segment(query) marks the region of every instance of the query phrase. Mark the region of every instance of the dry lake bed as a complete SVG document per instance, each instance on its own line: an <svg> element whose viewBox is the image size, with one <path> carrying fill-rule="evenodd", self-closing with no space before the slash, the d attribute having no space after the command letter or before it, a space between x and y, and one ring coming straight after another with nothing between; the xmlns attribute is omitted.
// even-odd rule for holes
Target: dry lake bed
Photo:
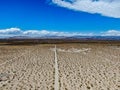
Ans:
<svg viewBox="0 0 120 90"><path fill-rule="evenodd" d="M77 44L48 44L26 45L1 45L0 48L0 90L120 90L120 45L110 44L81 44L77 43Z"/></svg>

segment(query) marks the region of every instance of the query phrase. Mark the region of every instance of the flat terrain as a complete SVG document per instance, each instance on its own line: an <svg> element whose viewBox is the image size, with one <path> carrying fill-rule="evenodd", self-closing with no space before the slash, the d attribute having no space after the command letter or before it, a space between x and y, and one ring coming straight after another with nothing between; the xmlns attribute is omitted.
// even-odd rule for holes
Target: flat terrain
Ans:
<svg viewBox="0 0 120 90"><path fill-rule="evenodd" d="M88 45L85 44L81 45L76 45L72 46L72 45L59 46L58 48L62 48L57 50L59 50L58 55L59 70L60 78L60 90L120 90L120 46L119 48L115 46L97 45Z"/></svg>
<svg viewBox="0 0 120 90"><path fill-rule="evenodd" d="M48 44L26 45L1 45L0 48L0 90L120 90L120 45L119 43L115 44L102 44L94 43L90 44L86 43L81 44L77 43L78 44L73 43L75 44L56 44L56 48L55 49L55 44Z"/></svg>
<svg viewBox="0 0 120 90"><path fill-rule="evenodd" d="M49 50L49 48L41 46L29 46L25 48L22 46L17 47L15 46L11 46L14 50L15 48L16 54L13 53L14 56L13 60L10 58L10 62L3 64L2 63L4 63L3 60L0 60L2 62L0 67L0 90L53 90L54 86L54 54L53 52ZM12 52L12 50L10 49L8 50L8 47L10 48L9 46L6 47L5 47L7 51L5 52L9 51ZM21 53L17 52L20 48L21 49ZM6 54L6 57L10 57L10 54L8 53L9 55ZM7 60L9 61L9 59Z"/></svg>

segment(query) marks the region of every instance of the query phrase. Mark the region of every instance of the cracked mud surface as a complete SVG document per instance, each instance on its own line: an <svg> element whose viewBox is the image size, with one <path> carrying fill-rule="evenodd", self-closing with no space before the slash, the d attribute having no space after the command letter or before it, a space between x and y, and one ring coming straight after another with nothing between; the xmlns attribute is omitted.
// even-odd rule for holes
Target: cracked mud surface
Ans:
<svg viewBox="0 0 120 90"><path fill-rule="evenodd" d="M92 45L84 44L58 44L60 45L56 45L57 46L56 50L58 69L59 74L58 77L59 81L59 85L58 85L60 90L119 90L120 88L120 46L101 45L97 45L91 44ZM55 45L48 45L23 46L0 46L0 90L55 90L54 86L55 84L55 56L54 51L50 49L55 47L53 46Z"/></svg>

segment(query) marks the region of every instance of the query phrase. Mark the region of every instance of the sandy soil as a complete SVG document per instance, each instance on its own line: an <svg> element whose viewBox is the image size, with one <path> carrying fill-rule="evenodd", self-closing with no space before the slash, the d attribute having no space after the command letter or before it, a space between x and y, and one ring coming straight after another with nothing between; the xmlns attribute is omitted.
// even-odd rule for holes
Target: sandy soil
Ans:
<svg viewBox="0 0 120 90"><path fill-rule="evenodd" d="M101 45L88 45L84 44L82 45L73 45L72 47L73 47L79 50L85 48L90 48L90 51L85 53L84 55L84 51L82 52L77 53L73 51L73 53L63 52L57 52L58 54L58 58L60 82L60 90L120 90L120 50L112 48L111 46ZM72 45L67 45L65 46L59 46L58 48L66 49L67 47L67 50L71 49L71 46Z"/></svg>
<svg viewBox="0 0 120 90"><path fill-rule="evenodd" d="M55 45L45 44L41 45L27 46L0 46L0 90L120 90L120 46L113 45L109 45L89 44L62 44L56 45L56 51L55 49Z"/></svg>
<svg viewBox="0 0 120 90"><path fill-rule="evenodd" d="M30 48L34 46L0 46L0 64L5 62L9 60L15 58L20 56L18 55L22 55L22 54L27 52L32 49Z"/></svg>
<svg viewBox="0 0 120 90"><path fill-rule="evenodd" d="M54 85L54 54L51 50L50 52L47 47L38 46L34 46L30 48L32 49L27 50L26 54L18 58L12 62L7 63L0 67L0 90L53 90L54 86L53 83ZM15 55L18 56L19 56L19 54Z"/></svg>

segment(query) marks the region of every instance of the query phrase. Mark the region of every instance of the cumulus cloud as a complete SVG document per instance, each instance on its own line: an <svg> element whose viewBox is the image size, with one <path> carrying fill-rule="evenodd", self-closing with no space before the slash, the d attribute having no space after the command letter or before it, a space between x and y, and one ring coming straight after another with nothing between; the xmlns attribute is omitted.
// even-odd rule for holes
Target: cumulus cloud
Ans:
<svg viewBox="0 0 120 90"><path fill-rule="evenodd" d="M20 36L24 36L37 37L52 36L63 36L67 37L78 36L120 36L120 31L118 30L108 30L108 31L95 34L96 33L87 33L73 32L58 32L54 31L42 30L22 30L19 28L10 28L8 29L1 29L0 32L0 39L1 37L5 37Z"/></svg>
<svg viewBox="0 0 120 90"><path fill-rule="evenodd" d="M26 31L19 29L21 28L12 28L8 29L1 29L0 32L0 37L3 36L1 37L6 36L27 36L34 37L38 36L36 37L49 36L91 36L94 34L92 33L85 33L73 32L69 33L71 32L58 32L54 31L42 30L24 30Z"/></svg>
<svg viewBox="0 0 120 90"><path fill-rule="evenodd" d="M93 13L102 14L100 15L116 18L120 18L120 0L52 0L52 4L53 3L59 6L74 10L79 11L87 12L90 13L95 14Z"/></svg>
<svg viewBox="0 0 120 90"><path fill-rule="evenodd" d="M10 28L8 29L4 29L0 30L0 34L21 34L23 32L18 28Z"/></svg>
<svg viewBox="0 0 120 90"><path fill-rule="evenodd" d="M120 36L120 31L116 30L109 30L106 32L102 32L101 35L104 36Z"/></svg>

